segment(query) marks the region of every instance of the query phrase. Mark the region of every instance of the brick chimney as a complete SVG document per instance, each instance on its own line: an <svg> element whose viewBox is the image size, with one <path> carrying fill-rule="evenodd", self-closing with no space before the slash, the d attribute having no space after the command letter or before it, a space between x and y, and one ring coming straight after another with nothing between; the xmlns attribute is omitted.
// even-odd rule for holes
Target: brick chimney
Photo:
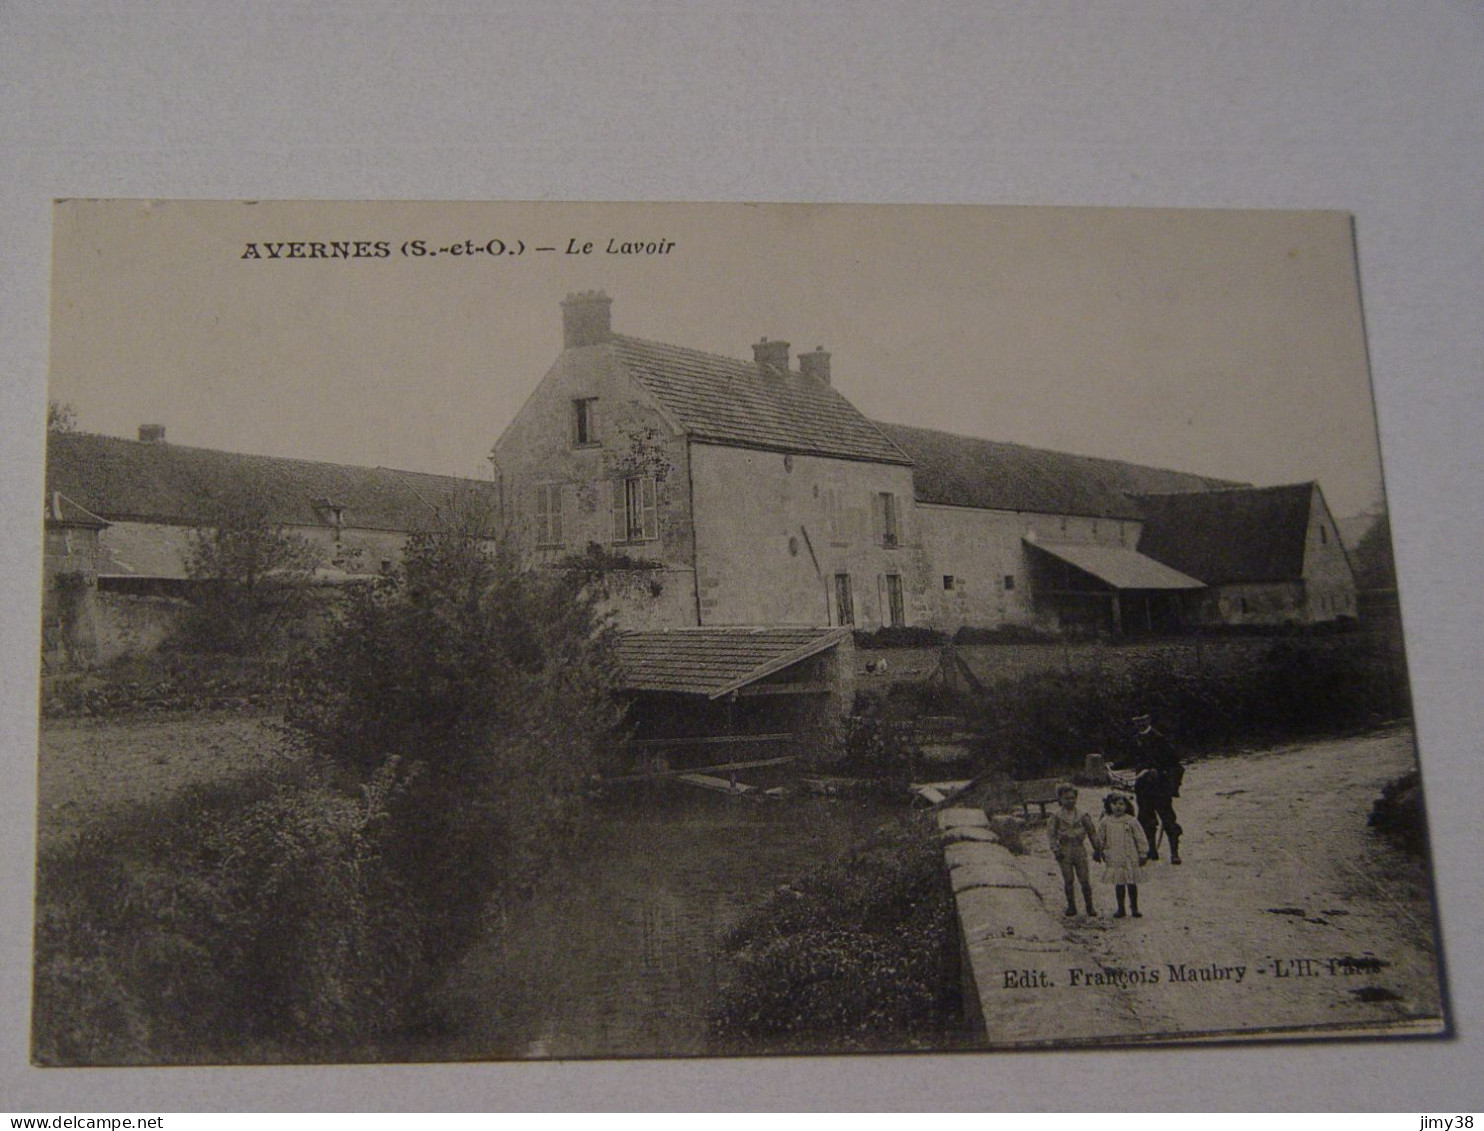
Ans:
<svg viewBox="0 0 1484 1131"><path fill-rule="evenodd" d="M807 353L801 353L798 357L800 372L806 376L812 377L827 385L831 384L830 360L831 354L824 350L822 346L817 346L813 352Z"/></svg>
<svg viewBox="0 0 1484 1131"><path fill-rule="evenodd" d="M781 373L787 373L789 369L789 358L790 344L786 341L770 341L765 337L752 346L756 365L773 369Z"/></svg>
<svg viewBox="0 0 1484 1131"><path fill-rule="evenodd" d="M167 428L161 424L141 424L138 429L138 440L142 442L155 443L164 443Z"/></svg>
<svg viewBox="0 0 1484 1131"><path fill-rule="evenodd" d="M564 348L575 348L601 344L611 336L611 298L602 291L582 291L568 294L562 303Z"/></svg>

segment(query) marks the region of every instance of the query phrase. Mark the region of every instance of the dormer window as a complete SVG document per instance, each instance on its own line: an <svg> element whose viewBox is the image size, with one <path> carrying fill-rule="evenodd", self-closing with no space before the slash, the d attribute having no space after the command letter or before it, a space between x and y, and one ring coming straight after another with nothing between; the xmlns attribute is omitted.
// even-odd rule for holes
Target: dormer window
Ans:
<svg viewBox="0 0 1484 1131"><path fill-rule="evenodd" d="M343 505L329 498L319 498L311 502L320 520L334 529L337 541L345 523Z"/></svg>
<svg viewBox="0 0 1484 1131"><path fill-rule="evenodd" d="M596 409L597 398L577 398L572 401L572 430L574 446L596 446L599 442L596 424Z"/></svg>

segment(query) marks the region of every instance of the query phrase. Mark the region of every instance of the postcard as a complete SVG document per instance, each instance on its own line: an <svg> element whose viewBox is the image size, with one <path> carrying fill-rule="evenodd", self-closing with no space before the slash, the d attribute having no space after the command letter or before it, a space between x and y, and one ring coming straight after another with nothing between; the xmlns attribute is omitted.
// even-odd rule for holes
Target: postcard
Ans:
<svg viewBox="0 0 1484 1131"><path fill-rule="evenodd" d="M1427 835L1350 217L1342 213L921 206L67 200L55 204L45 523L32 1059L47 1066L398 1062L966 1051L1337 1037L1439 1036L1447 1032Z"/></svg>

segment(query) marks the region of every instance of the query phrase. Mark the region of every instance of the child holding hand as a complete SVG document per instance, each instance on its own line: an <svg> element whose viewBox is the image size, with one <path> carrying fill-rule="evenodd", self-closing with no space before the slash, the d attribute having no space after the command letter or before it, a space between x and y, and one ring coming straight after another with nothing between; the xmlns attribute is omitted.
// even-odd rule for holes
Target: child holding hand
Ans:
<svg viewBox="0 0 1484 1131"><path fill-rule="evenodd" d="M1057 786L1056 793L1058 805L1049 815L1047 824L1050 847L1062 873L1067 904L1065 914L1071 917L1077 915L1074 881L1080 882L1088 917L1096 917L1090 882L1087 843L1090 838L1095 850L1100 844L1097 830L1089 816L1077 810L1078 791L1075 786L1065 783Z"/></svg>
<svg viewBox="0 0 1484 1131"><path fill-rule="evenodd" d="M1114 885L1117 908L1113 918L1125 917L1126 894L1132 917L1142 917L1138 902L1138 883L1140 868L1146 863L1149 844L1145 832L1131 811L1131 801L1123 794L1111 793L1104 798L1104 815L1098 823L1096 842L1104 862L1103 881Z"/></svg>

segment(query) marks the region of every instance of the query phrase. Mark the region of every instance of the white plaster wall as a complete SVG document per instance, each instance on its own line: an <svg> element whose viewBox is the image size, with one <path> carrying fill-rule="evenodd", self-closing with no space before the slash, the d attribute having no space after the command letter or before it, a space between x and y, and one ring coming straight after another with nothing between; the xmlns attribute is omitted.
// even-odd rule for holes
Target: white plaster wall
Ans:
<svg viewBox="0 0 1484 1131"><path fill-rule="evenodd" d="M1029 562L1023 539L1044 543L1071 542L1136 547L1142 525L1135 520L1068 516L922 504L916 508L926 555L932 569L928 587L931 626L950 632L962 626L991 627L1006 624L1029 625L1035 622ZM946 575L954 578L952 590L943 587Z"/></svg>
<svg viewBox="0 0 1484 1131"><path fill-rule="evenodd" d="M705 624L793 624L828 625L837 622L833 579L838 572L851 575L855 625L871 629L887 622L883 576L894 572L902 577L906 624L922 624L928 615L926 592L931 569L922 547L909 467L693 444L691 455L701 621ZM882 491L897 496L899 546L885 549L875 535L872 498Z"/></svg>
<svg viewBox="0 0 1484 1131"><path fill-rule="evenodd" d="M1304 569L1307 619L1311 621L1333 620L1342 616L1357 617L1355 579L1335 523L1320 488L1315 484L1305 544Z"/></svg>

